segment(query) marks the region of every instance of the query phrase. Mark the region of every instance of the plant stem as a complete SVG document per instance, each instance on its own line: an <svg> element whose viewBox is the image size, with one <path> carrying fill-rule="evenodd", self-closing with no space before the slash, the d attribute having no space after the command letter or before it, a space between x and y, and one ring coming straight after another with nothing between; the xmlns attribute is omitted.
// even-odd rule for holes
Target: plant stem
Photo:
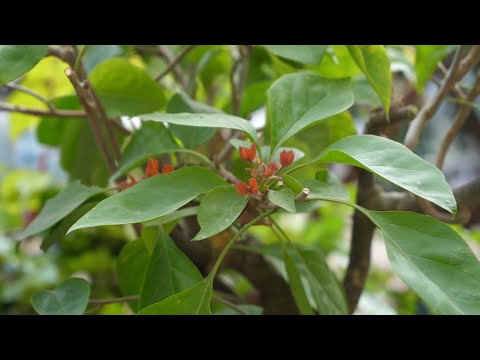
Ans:
<svg viewBox="0 0 480 360"><path fill-rule="evenodd" d="M83 58L85 55L87 51L89 45L83 45L76 59L74 67L74 72L77 73L78 73L82 63Z"/></svg>

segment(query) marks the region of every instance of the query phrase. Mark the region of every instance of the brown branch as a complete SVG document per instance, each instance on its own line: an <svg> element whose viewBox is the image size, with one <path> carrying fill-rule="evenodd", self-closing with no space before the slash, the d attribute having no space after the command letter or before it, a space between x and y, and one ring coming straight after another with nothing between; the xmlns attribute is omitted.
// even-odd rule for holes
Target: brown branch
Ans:
<svg viewBox="0 0 480 360"><path fill-rule="evenodd" d="M176 56L167 66L155 79L155 81L159 81L169 73L195 46L196 45L189 45L185 47L176 55Z"/></svg>
<svg viewBox="0 0 480 360"><path fill-rule="evenodd" d="M89 304L100 305L104 305L123 302L135 301L139 300L139 295L130 295L132 296L127 296L123 297L108 299L102 299L98 300L94 299L88 300Z"/></svg>
<svg viewBox="0 0 480 360"><path fill-rule="evenodd" d="M175 58L174 56L168 48L164 45L158 45L156 48L156 54L161 57L169 64L173 62ZM187 91L188 84L185 76L181 68L175 65L172 69L173 74L176 80L181 86L184 91Z"/></svg>
<svg viewBox="0 0 480 360"><path fill-rule="evenodd" d="M40 94L29 88L13 82L11 83L3 85L8 88L22 92L27 94L39 100L45 104L46 104L50 111L55 111L55 109L50 101L44 97Z"/></svg>
<svg viewBox="0 0 480 360"><path fill-rule="evenodd" d="M248 58L251 52L250 47L240 45L237 47L239 51L239 56L235 61L232 67L230 74L230 79L232 90L232 115L239 115L241 107L241 103L245 81L246 75L248 71Z"/></svg>
<svg viewBox="0 0 480 360"><path fill-rule="evenodd" d="M447 151L460 131L468 117L472 111L472 107L466 104L461 104L460 108L452 125L444 137L441 144L437 157L436 164L438 168L442 169ZM478 72L477 77L475 83L473 87L469 93L466 99L469 102L473 102L477 97L480 93L480 72Z"/></svg>
<svg viewBox="0 0 480 360"><path fill-rule="evenodd" d="M422 132L429 119L435 114L447 95L455 84L460 79L459 70L461 58L461 54L465 46L459 46L456 51L451 65L437 92L434 95L420 111L410 125L410 126L405 137L404 145L413 150L417 146Z"/></svg>
<svg viewBox="0 0 480 360"><path fill-rule="evenodd" d="M462 89L458 83L457 82L451 90L452 94L456 97L461 98L465 98L465 95ZM443 62L440 61L437 65L438 67L442 72L444 77L445 77L448 71L448 70L443 63ZM437 82L435 78L433 78L433 80L439 87L441 84L441 82Z"/></svg>
<svg viewBox="0 0 480 360"><path fill-rule="evenodd" d="M49 110L34 109L25 107L23 106L6 103L0 103L0 111L10 112L14 112L37 116L65 117L66 118L85 118L86 116L85 111L69 110L61 110L57 109Z"/></svg>

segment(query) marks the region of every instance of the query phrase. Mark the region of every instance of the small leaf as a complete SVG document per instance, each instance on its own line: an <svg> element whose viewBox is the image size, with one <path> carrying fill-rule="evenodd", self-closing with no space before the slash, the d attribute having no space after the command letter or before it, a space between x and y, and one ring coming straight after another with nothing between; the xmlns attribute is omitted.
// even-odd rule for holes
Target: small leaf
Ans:
<svg viewBox="0 0 480 360"><path fill-rule="evenodd" d="M228 185L226 186L219 187L210 191L203 197L198 210L198 215L197 219L201 228L199 232L192 240L201 240L212 236L219 233L232 225L242 212L248 202L248 197L238 195L233 186Z"/></svg>
<svg viewBox="0 0 480 360"><path fill-rule="evenodd" d="M0 45L0 86L15 80L35 66L47 53L48 49L48 45Z"/></svg>
<svg viewBox="0 0 480 360"><path fill-rule="evenodd" d="M214 128L204 127L206 128L196 128L189 126L170 124L169 128L180 140L185 148L191 149L195 149L207 142L211 139L217 130ZM174 94L167 105L167 113L221 113L221 111L202 103L193 100L183 93Z"/></svg>
<svg viewBox="0 0 480 360"><path fill-rule="evenodd" d="M83 314L88 304L88 300L90 295L90 286L85 280L78 278L73 278L64 282L57 288L52 291L43 290L34 294L31 299L31 302L36 312L41 315L79 315Z"/></svg>
<svg viewBox="0 0 480 360"><path fill-rule="evenodd" d="M157 240L146 270L143 286L140 295L139 308L140 310L152 304L160 302L168 297L191 287L203 280L202 276L195 266L176 246L172 240L165 232L162 227L154 227L157 236Z"/></svg>
<svg viewBox="0 0 480 360"><path fill-rule="evenodd" d="M62 191L53 198L47 201L40 213L19 236L20 239L24 239L28 237L41 232L53 226L68 215L84 202L95 195L103 192L106 190L96 187L89 187L83 186L78 180L68 184Z"/></svg>
<svg viewBox="0 0 480 360"><path fill-rule="evenodd" d="M390 67L390 61L384 46L382 45L349 45L348 49L352 57L357 65L362 71L382 102L385 109L386 114L389 114L392 92L392 77Z"/></svg>
<svg viewBox="0 0 480 360"><path fill-rule="evenodd" d="M274 153L281 144L303 129L329 117L344 111L353 105L353 95L349 79L324 79L313 74L303 73L296 73L283 76L274 82L268 92L268 106L271 134L271 145Z"/></svg>
<svg viewBox="0 0 480 360"><path fill-rule="evenodd" d="M422 93L424 87L427 82L431 78L437 67L437 64L451 53L455 48L455 46L439 45L416 45L416 51L415 70L417 77L417 90Z"/></svg>
<svg viewBox="0 0 480 360"><path fill-rule="evenodd" d="M287 174L283 174L282 176L284 184L287 186L293 191L294 195L298 195L304 188L304 186L297 180L293 177Z"/></svg>
<svg viewBox="0 0 480 360"><path fill-rule="evenodd" d="M294 198L295 196L288 186L284 186L277 190L269 190L267 196L269 201L278 206L288 211L288 212L295 213L296 211Z"/></svg>
<svg viewBox="0 0 480 360"><path fill-rule="evenodd" d="M327 45L264 45L270 52L276 55L287 59L314 66L318 65L322 62L325 51L326 51Z"/></svg>
<svg viewBox="0 0 480 360"><path fill-rule="evenodd" d="M171 124L182 125L194 127L225 128L236 129L242 131L253 141L258 144L258 139L256 133L256 131L250 122L241 118L235 116L224 114L217 114L199 113L195 114L187 113L172 114L160 113L153 113L151 114L138 115L142 120L164 122Z"/></svg>
<svg viewBox="0 0 480 360"><path fill-rule="evenodd" d="M102 201L70 228L69 232L82 228L105 225L116 225L142 222L154 219L165 215L178 209L192 200L200 194L219 186L226 185L225 181L216 174L202 167L185 167L168 174L162 174L146 179L132 187Z"/></svg>
<svg viewBox="0 0 480 360"><path fill-rule="evenodd" d="M196 285L177 294L173 295L162 301L151 305L141 310L138 314L141 315L211 315L210 303L212 292L212 279L207 277Z"/></svg>
<svg viewBox="0 0 480 360"><path fill-rule="evenodd" d="M327 148L310 163L333 162L347 164L363 168L409 191L434 203L452 213L456 213L456 202L451 189L445 179L444 175L438 168L424 160L404 146L399 143L382 137L370 135L357 135L344 138Z"/></svg>
<svg viewBox="0 0 480 360"><path fill-rule="evenodd" d="M291 291L296 303L299 310L302 315L313 315L314 313L310 305L309 301L302 283L301 275L296 263L288 252L288 251L285 247L283 250L283 255L289 283Z"/></svg>
<svg viewBox="0 0 480 360"><path fill-rule="evenodd" d="M119 116L126 115L133 116L140 113L154 111L160 109L165 103L165 99L162 88L142 69L134 65L126 59L118 58L112 58L101 63L93 70L89 77L93 87L95 89L107 112L111 116Z"/></svg>

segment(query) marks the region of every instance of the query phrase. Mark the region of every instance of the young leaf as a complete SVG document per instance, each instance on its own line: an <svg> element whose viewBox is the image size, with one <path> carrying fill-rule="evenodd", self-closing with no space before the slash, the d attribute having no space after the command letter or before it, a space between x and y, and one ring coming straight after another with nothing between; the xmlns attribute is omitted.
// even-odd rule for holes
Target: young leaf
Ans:
<svg viewBox="0 0 480 360"><path fill-rule="evenodd" d="M157 303L173 295L191 287L204 279L199 271L195 266L176 246L172 240L165 232L162 227L154 227L157 236L157 240L146 270L142 289L140 294L139 309L140 310L152 304Z"/></svg>
<svg viewBox="0 0 480 360"><path fill-rule="evenodd" d="M105 190L98 187L87 187L83 185L78 180L68 184L61 192L51 199L47 201L39 214L20 235L18 239L24 239L28 237L41 232L53 226L68 215L84 202L95 195L104 192Z"/></svg>
<svg viewBox="0 0 480 360"><path fill-rule="evenodd" d="M41 315L82 315L88 305L88 301L90 294L90 286L85 280L78 278L73 278L64 282L57 288L52 291L43 290L34 294L31 299L31 302L36 312Z"/></svg>
<svg viewBox="0 0 480 360"><path fill-rule="evenodd" d="M15 80L35 66L47 53L48 49L48 45L0 45L0 86Z"/></svg>
<svg viewBox="0 0 480 360"><path fill-rule="evenodd" d="M233 186L228 185L226 186L218 187L208 192L202 199L198 211L197 219L201 228L199 232L192 240L201 240L215 235L228 228L238 217L242 212L248 202L248 197L238 195Z"/></svg>
<svg viewBox="0 0 480 360"><path fill-rule="evenodd" d="M268 92L268 107L271 131L271 145L274 154L281 144L300 131L305 128L331 116L339 113L347 109L353 105L353 94L351 88L349 79L327 79L319 77L313 74L303 73L296 73L283 76L274 82Z"/></svg>
<svg viewBox="0 0 480 360"><path fill-rule="evenodd" d="M151 305L141 310L138 314L141 315L211 315L210 303L211 299L213 282L211 278L207 277L194 286L181 292L171 296L160 302Z"/></svg>
<svg viewBox="0 0 480 360"><path fill-rule="evenodd" d="M456 213L456 202L451 189L445 179L444 175L438 168L424 160L404 146L399 143L382 137L370 135L356 135L344 138L329 147L313 159L311 163L332 162L347 164L363 168L409 191L434 203L452 213Z"/></svg>
<svg viewBox="0 0 480 360"><path fill-rule="evenodd" d="M369 211L365 210L366 213L380 229L384 238L389 259L396 273L426 302L439 312L445 314L480 314L480 263L463 239L449 226L431 217L411 212L403 212L395 211L389 212Z"/></svg>
<svg viewBox="0 0 480 360"><path fill-rule="evenodd" d="M385 109L386 114L389 114L392 92L392 77L390 67L390 61L384 46L382 45L349 45L348 49L352 57L357 65L362 71L382 102Z"/></svg>
<svg viewBox="0 0 480 360"><path fill-rule="evenodd" d="M93 70L89 77L93 87L96 91L107 111L110 116L117 116L126 115L133 116L140 113L154 111L159 109L165 104L165 98L162 88L142 69L132 64L129 60L120 58L112 58L101 63Z"/></svg>
<svg viewBox="0 0 480 360"><path fill-rule="evenodd" d="M313 315L314 313L310 304L304 288L302 282L300 271L297 267L297 265L288 251L288 247L283 249L283 254L285 266L291 291L299 310L302 315Z"/></svg>
<svg viewBox="0 0 480 360"><path fill-rule="evenodd" d="M296 211L294 199L295 196L288 186L284 186L277 190L269 190L267 196L269 201L291 213L295 213Z"/></svg>
<svg viewBox="0 0 480 360"><path fill-rule="evenodd" d="M326 51L327 45L264 45L270 52L280 57L306 64L315 66L320 64L322 62L325 51Z"/></svg>
<svg viewBox="0 0 480 360"><path fill-rule="evenodd" d="M73 225L69 230L69 232L82 228L105 225L116 225L142 222L154 219L174 211L191 201L200 194L219 186L226 185L225 181L216 174L202 167L184 167L176 171L151 177L122 192L105 199Z"/></svg>
<svg viewBox="0 0 480 360"><path fill-rule="evenodd" d="M284 184L290 188L293 191L294 195L298 195L304 188L304 186L297 180L293 177L287 174L283 174L282 176Z"/></svg>
<svg viewBox="0 0 480 360"><path fill-rule="evenodd" d="M196 128L188 126L170 124L169 128L180 140L185 148L191 149L195 149L207 142L212 138L216 131L216 129L207 127L201 128ZM221 111L217 109L191 99L184 93L178 93L173 95L167 106L167 113L221 113Z"/></svg>
<svg viewBox="0 0 480 360"><path fill-rule="evenodd" d="M142 120L163 122L173 124L197 127L222 128L227 128L241 130L253 141L258 144L258 140L256 131L250 122L241 118L235 116L224 114L218 114L198 113L196 114L188 113L170 114L162 113L154 113L150 114L139 115Z"/></svg>

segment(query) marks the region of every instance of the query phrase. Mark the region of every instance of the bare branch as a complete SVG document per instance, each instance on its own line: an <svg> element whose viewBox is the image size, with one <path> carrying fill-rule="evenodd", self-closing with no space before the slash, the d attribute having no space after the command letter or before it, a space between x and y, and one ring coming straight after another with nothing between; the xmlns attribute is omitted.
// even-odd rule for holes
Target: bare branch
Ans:
<svg viewBox="0 0 480 360"><path fill-rule="evenodd" d="M36 98L45 104L46 104L50 111L54 111L55 110L51 102L40 94L29 88L13 82L4 85L5 87L22 92L23 92Z"/></svg>
<svg viewBox="0 0 480 360"><path fill-rule="evenodd" d="M195 46L196 45L189 45L185 47L176 55L176 56L167 66L155 79L155 81L159 81L169 73Z"/></svg>
<svg viewBox="0 0 480 360"><path fill-rule="evenodd" d="M0 102L0 111L10 112L14 112L37 116L46 116L72 118L85 118L86 116L85 111L69 110L63 110L55 109L49 110L33 109L25 107L19 105L15 105L7 103Z"/></svg>
<svg viewBox="0 0 480 360"><path fill-rule="evenodd" d="M173 74L176 80L181 86L184 91L187 91L187 86L188 86L186 77L181 68L175 65L172 68ZM168 48L167 46L163 45L158 45L156 54L163 58L167 63L167 64L171 64L174 61L175 57Z"/></svg>
<svg viewBox="0 0 480 360"><path fill-rule="evenodd" d="M438 168L442 169L447 151L463 126L468 117L472 111L472 107L464 104L459 106L460 108L452 125L444 137L441 144L437 157L436 164ZM466 98L467 102L473 102L477 97L480 93L480 72L478 72L477 77L475 83L473 87Z"/></svg>

